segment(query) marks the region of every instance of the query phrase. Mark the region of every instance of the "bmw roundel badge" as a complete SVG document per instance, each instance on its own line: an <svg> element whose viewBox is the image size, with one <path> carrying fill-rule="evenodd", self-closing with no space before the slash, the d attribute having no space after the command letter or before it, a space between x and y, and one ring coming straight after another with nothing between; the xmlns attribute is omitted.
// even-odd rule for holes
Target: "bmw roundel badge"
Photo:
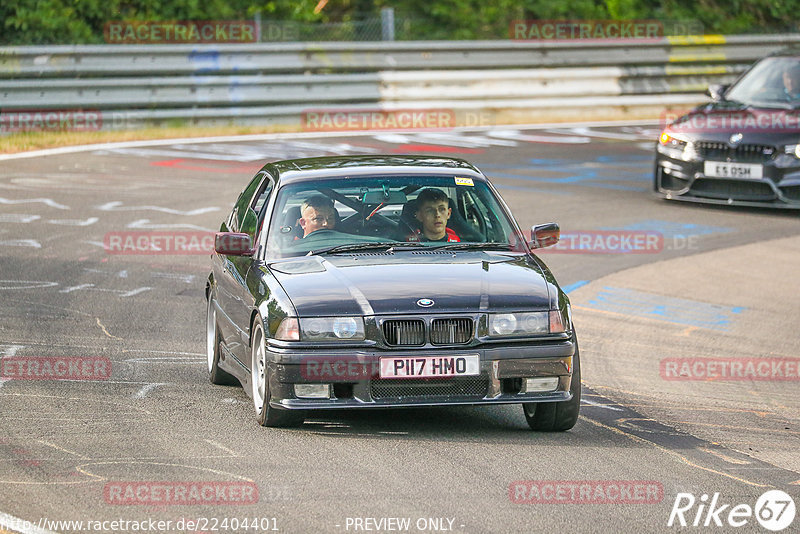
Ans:
<svg viewBox="0 0 800 534"><path fill-rule="evenodd" d="M417 299L416 303L418 306L425 307L429 307L433 306L434 302L432 299L424 298L422 298L418 300Z"/></svg>

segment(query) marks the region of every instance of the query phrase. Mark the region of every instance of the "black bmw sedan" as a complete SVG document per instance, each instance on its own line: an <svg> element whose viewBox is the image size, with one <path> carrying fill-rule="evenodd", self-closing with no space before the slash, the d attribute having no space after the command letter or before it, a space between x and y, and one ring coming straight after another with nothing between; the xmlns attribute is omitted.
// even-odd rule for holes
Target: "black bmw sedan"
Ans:
<svg viewBox="0 0 800 534"><path fill-rule="evenodd" d="M656 144L654 188L659 195L668 199L711 203L788 208L800 208L800 50L785 50L758 61L731 86L711 86L708 90L713 102L695 109L666 126Z"/></svg>
<svg viewBox="0 0 800 534"><path fill-rule="evenodd" d="M531 250L558 242L559 228L554 222L533 227L529 243L490 181L477 169L463 160L420 156L317 157L266 164L245 188L217 234L206 290L208 370L212 384L241 384L252 399L258 422L266 427L299 425L310 410L482 404L521 404L531 429L560 432L573 427L578 418L581 386L578 346L568 299L547 267Z"/></svg>

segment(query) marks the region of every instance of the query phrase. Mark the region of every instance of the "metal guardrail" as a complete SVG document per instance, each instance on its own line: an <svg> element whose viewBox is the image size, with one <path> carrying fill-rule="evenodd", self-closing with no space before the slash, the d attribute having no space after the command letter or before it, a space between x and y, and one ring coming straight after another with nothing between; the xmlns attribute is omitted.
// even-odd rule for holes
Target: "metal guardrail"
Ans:
<svg viewBox="0 0 800 534"><path fill-rule="evenodd" d="M278 76L274 75L157 77L127 78L22 80L0 81L0 97L11 103L8 107L37 109L88 108L94 109L183 107L299 103L313 104L320 102L340 103L369 101L376 102L380 96L378 89L379 79L378 74L354 74L350 75L298 75Z"/></svg>
<svg viewBox="0 0 800 534"><path fill-rule="evenodd" d="M613 109L633 106L685 105L702 100L701 93L708 84L732 81L756 59L785 46L800 44L800 35L670 37L644 41L500 41L182 45L41 46L0 48L0 110L92 109L111 114L124 114L155 123L173 119L202 121L210 118L237 123L247 116L249 122L278 118L298 120L303 109L370 107L419 108L430 106L483 109L540 108L566 102L589 109L594 101ZM103 121L111 129L115 121Z"/></svg>

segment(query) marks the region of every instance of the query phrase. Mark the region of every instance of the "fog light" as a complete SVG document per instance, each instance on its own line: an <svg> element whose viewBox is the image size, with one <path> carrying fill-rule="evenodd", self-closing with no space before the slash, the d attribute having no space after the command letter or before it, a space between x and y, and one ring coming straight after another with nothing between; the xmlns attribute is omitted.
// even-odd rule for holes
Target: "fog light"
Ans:
<svg viewBox="0 0 800 534"><path fill-rule="evenodd" d="M545 378L525 378L525 392L529 393L546 392L555 390L558 387L559 377L549 377Z"/></svg>
<svg viewBox="0 0 800 534"><path fill-rule="evenodd" d="M330 388L329 384L295 384L294 387L295 396L299 398L305 398L326 399L330 398Z"/></svg>

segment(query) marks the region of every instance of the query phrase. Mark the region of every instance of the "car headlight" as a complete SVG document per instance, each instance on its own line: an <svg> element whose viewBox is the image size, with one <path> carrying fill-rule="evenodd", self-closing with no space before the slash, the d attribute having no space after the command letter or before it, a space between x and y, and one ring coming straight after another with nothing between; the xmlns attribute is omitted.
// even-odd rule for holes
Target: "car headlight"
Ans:
<svg viewBox="0 0 800 534"><path fill-rule="evenodd" d="M299 320L300 332L300 339L307 341L330 341L343 340L348 341L361 340L365 340L364 323L363 318L359 317L316 317L312 318L302 318Z"/></svg>
<svg viewBox="0 0 800 534"><path fill-rule="evenodd" d="M551 311L493 314L489 314L488 327L488 337L515 337L565 332L564 321L559 310Z"/></svg>
<svg viewBox="0 0 800 534"><path fill-rule="evenodd" d="M663 131L659 138L659 143L665 147L676 148L683 148L687 143L686 141L682 140L670 135Z"/></svg>
<svg viewBox="0 0 800 534"><path fill-rule="evenodd" d="M797 158L800 159L800 144L795 144L793 145L787 145L784 147L784 151L787 155L788 154L792 155Z"/></svg>

